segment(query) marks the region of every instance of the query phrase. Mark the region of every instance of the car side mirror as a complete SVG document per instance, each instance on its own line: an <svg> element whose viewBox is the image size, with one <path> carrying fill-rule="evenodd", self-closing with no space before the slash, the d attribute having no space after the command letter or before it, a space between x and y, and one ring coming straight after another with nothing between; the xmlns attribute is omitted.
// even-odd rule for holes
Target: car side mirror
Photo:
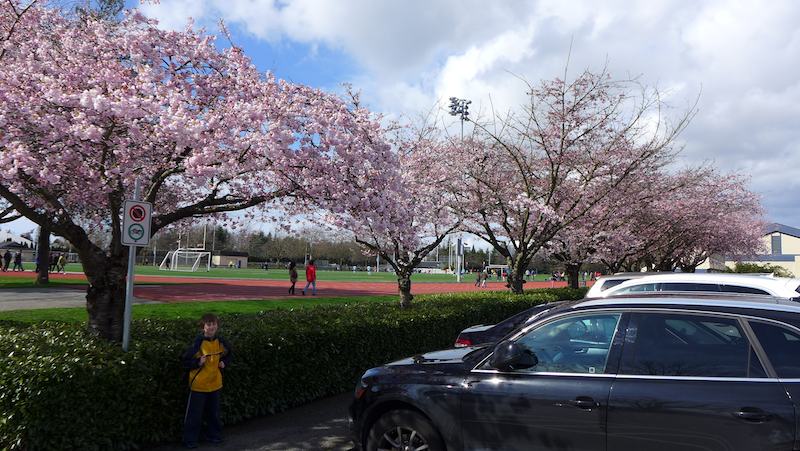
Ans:
<svg viewBox="0 0 800 451"><path fill-rule="evenodd" d="M530 368L538 365L538 359L534 353L523 346L511 341L503 341L495 347L494 352L488 363L494 368L503 371L510 371Z"/></svg>

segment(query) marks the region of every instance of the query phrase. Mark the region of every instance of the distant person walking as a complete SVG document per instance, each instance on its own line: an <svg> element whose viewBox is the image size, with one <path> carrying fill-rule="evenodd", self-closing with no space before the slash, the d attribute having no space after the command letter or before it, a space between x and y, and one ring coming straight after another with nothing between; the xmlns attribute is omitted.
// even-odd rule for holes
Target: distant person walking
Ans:
<svg viewBox="0 0 800 451"><path fill-rule="evenodd" d="M49 267L48 272L53 272L57 271L57 266L58 258L60 254L52 253L50 253L49 260Z"/></svg>
<svg viewBox="0 0 800 451"><path fill-rule="evenodd" d="M316 267L313 259L308 262L306 266L306 277L307 283L305 287L302 291L302 294L305 295L307 290L309 286L312 286L312 295L316 295Z"/></svg>
<svg viewBox="0 0 800 451"><path fill-rule="evenodd" d="M35 260L35 268L34 272L39 273L40 269L40 268L44 266L44 262L43 259L44 257L42 253L37 251L37 252Z"/></svg>
<svg viewBox="0 0 800 451"><path fill-rule="evenodd" d="M289 294L295 294L295 286L298 279L298 274L296 269L296 265L293 260L289 265L289 276L291 284L289 291L288 289Z"/></svg>
<svg viewBox="0 0 800 451"><path fill-rule="evenodd" d="M20 272L25 270L24 269L22 262L22 255L20 251L17 251L14 256L14 264L13 271L17 271L18 268Z"/></svg>
<svg viewBox="0 0 800 451"><path fill-rule="evenodd" d="M58 258L57 263L57 271L63 272L62 273L62 274L66 274L65 267L66 269L67 260L64 254L60 254Z"/></svg>
<svg viewBox="0 0 800 451"><path fill-rule="evenodd" d="M4 272L8 271L12 259L12 255L10 251L8 250L7 249L3 256L3 260L2 271Z"/></svg>

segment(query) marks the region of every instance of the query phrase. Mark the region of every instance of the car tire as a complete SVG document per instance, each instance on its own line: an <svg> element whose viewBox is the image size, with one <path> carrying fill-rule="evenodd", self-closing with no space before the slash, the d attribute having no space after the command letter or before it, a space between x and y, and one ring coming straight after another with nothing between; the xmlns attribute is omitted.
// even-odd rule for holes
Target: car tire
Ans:
<svg viewBox="0 0 800 451"><path fill-rule="evenodd" d="M389 450L398 451L415 450L421 448L430 451L445 451L445 447L440 436L430 421L420 414L409 410L394 410L386 413L377 420L370 430L367 440L367 451Z"/></svg>

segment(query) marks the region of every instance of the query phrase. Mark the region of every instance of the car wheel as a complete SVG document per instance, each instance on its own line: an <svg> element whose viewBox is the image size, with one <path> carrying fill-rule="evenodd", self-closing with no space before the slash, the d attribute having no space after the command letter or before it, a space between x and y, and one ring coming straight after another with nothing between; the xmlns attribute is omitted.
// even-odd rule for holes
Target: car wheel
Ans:
<svg viewBox="0 0 800 451"><path fill-rule="evenodd" d="M367 442L367 451L445 451L442 439L428 420L418 413L407 410L396 410L384 414L371 428Z"/></svg>

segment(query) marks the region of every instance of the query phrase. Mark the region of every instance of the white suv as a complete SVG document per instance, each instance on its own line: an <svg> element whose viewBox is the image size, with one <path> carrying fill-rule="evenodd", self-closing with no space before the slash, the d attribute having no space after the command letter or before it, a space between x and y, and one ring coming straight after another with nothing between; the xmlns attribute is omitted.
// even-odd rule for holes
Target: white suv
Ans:
<svg viewBox="0 0 800 451"><path fill-rule="evenodd" d="M673 274L668 272L620 272L612 275L602 276L597 279L588 291L585 297L588 298L596 298L603 297L602 293L627 281L653 275L666 274Z"/></svg>
<svg viewBox="0 0 800 451"><path fill-rule="evenodd" d="M613 288L604 291L597 297L607 297L619 295L653 292L715 292L766 295L789 299L800 299L800 279L784 278L779 278L769 275L752 275L721 273L672 273L670 274L653 275L626 281Z"/></svg>

